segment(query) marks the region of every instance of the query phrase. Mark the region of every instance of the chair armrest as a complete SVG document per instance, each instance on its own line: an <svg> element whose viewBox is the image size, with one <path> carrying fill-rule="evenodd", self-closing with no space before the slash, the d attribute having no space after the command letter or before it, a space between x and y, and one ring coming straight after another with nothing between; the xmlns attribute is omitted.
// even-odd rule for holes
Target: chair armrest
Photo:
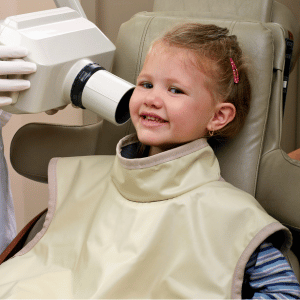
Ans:
<svg viewBox="0 0 300 300"><path fill-rule="evenodd" d="M300 221L299 217L300 205L300 186L299 182L300 174L300 162L292 159L283 151L278 149L267 153L262 157L259 172L257 184L256 198L266 210L270 214L285 225L298 230L300 229Z"/></svg>
<svg viewBox="0 0 300 300"><path fill-rule="evenodd" d="M55 157L62 157L81 156L94 155L96 150L98 140L102 126L102 122L85 126L68 126L48 124L38 123L31 123L24 126L19 129L14 136L11 144L10 155L11 163L16 172L25 177L38 182L47 183L48 179L48 165L50 160Z"/></svg>

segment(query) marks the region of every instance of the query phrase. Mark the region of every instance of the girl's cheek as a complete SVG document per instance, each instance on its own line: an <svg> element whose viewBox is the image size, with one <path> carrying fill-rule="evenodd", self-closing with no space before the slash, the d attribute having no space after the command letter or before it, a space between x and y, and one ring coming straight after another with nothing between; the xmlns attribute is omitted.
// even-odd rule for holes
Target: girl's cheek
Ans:
<svg viewBox="0 0 300 300"><path fill-rule="evenodd" d="M133 95L132 96L129 102L129 108L130 114L131 116L134 110L135 103L135 99Z"/></svg>
<svg viewBox="0 0 300 300"><path fill-rule="evenodd" d="M138 105L139 104L135 102L134 98L132 98L129 103L129 110L132 121L133 120L137 118L139 109Z"/></svg>

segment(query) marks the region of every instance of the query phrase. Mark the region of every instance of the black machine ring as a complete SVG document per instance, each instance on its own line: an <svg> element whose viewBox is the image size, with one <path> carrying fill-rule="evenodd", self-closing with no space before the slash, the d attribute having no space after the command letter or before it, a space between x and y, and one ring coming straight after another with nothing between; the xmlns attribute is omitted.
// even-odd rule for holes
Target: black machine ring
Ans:
<svg viewBox="0 0 300 300"><path fill-rule="evenodd" d="M71 100L74 105L83 109L85 109L85 108L82 104L82 94L85 86L87 82L94 73L100 70L104 70L106 69L102 67L96 63L91 63L82 68L81 70L76 77L72 85L71 92L70 94Z"/></svg>

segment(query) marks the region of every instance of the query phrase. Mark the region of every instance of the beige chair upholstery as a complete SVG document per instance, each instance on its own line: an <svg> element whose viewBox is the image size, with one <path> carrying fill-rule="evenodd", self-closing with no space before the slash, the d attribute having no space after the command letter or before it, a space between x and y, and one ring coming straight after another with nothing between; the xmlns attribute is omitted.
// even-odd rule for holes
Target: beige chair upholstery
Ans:
<svg viewBox="0 0 300 300"><path fill-rule="evenodd" d="M159 36L167 29L176 23L188 22L212 23L229 28L231 34L236 34L251 65L251 83L253 87L251 110L244 127L239 135L233 140L223 145L219 145L215 150L220 162L223 177L231 183L255 196L270 214L286 225L292 228L297 241L297 232L300 228L300 163L290 159L280 148L282 117L283 76L285 61L286 38L293 36L295 44L292 60L293 67L299 54L299 45L300 29L289 10L275 1L266 0L156 0L154 6L154 12L138 14L121 26L116 45L117 49L113 69L113 73L133 83L141 69L151 41ZM131 122L118 128L105 121L94 125L79 127L58 126L43 124L29 124L20 129L14 137L11 148L11 161L17 172L31 179L47 183L47 164L52 157L104 154L114 154L116 144L121 137L134 131ZM296 249L296 256L300 257L300 250Z"/></svg>

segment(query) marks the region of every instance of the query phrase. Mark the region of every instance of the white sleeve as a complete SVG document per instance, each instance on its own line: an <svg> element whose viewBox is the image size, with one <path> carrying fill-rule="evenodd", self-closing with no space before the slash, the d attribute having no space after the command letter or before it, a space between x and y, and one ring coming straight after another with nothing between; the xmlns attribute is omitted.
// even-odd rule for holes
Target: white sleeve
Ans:
<svg viewBox="0 0 300 300"><path fill-rule="evenodd" d="M11 114L0 109L0 128L3 128L10 119L11 115Z"/></svg>

